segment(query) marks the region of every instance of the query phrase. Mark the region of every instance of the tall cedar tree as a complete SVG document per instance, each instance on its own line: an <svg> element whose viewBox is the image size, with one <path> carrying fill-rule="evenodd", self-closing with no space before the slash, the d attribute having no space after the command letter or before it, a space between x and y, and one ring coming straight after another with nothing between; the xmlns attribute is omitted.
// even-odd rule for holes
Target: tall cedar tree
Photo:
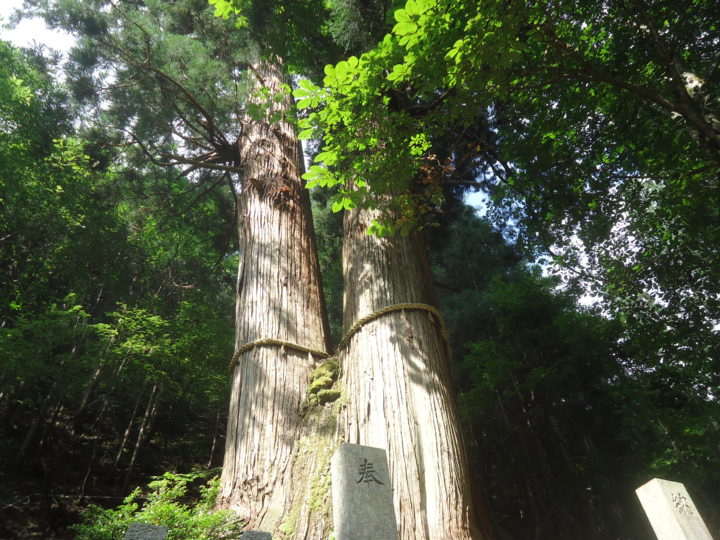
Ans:
<svg viewBox="0 0 720 540"><path fill-rule="evenodd" d="M697 400L715 395L720 282L715 254L720 220L718 209L720 63L717 52L720 24L716 2L700 1L682 5L664 0L608 2L472 2L441 0L411 0L396 13L394 30L374 50L328 69L323 89L305 85L304 101L314 107L324 101L327 106L309 113L303 132L316 125L324 135L325 146L311 170L311 182L323 185L351 182L359 172L373 189L342 193L337 203L389 206L384 227L406 229L425 222L428 207L436 206L439 184L472 185L485 190L494 220L513 223L523 244L551 258L551 262L575 287L582 287L607 300L610 311L627 322L628 339L644 352L643 370L671 364L678 370L694 374ZM383 201L384 192L396 195Z"/></svg>
<svg viewBox="0 0 720 540"><path fill-rule="evenodd" d="M401 537L423 538L448 535L458 538L470 537L473 512L468 480L467 464L450 386L447 350L440 321L430 322L427 315L414 313L407 319L405 314L396 311L386 314L360 329L340 352L346 406L341 414L340 434L350 442L374 444L387 449L394 492L394 500ZM428 304L433 302L432 286L420 237L367 240L365 233L370 225L369 213L356 209L346 217L343 257L345 287L344 328L347 332L355 321L380 309L404 302ZM227 2L218 0L213 2L221 13L234 13L252 20L256 5L252 2ZM355 35L355 46L360 47L374 32L375 26L369 24ZM335 29L343 27L342 13L347 13L347 2L335 3ZM272 5L272 9L284 13L288 6ZM384 12L375 12L374 17L384 22ZM365 10L359 9L353 15L362 18ZM347 48L353 48L352 40L347 40Z"/></svg>
<svg viewBox="0 0 720 540"><path fill-rule="evenodd" d="M320 351L326 350L326 327L308 197L300 178L302 165L292 120L294 113L284 63L271 46L259 38L264 17L274 15L262 9L253 13L253 26L232 33L204 0L113 2L99 0L90 2L40 2L39 10L52 25L71 30L80 37L79 46L71 53L70 74L77 96L87 104L84 121L123 134L119 143L127 145L122 164L144 168L147 163L174 168L179 175L188 175L196 185L197 199L223 183L237 196L239 251L236 315L236 348L260 339L282 340ZM220 504L234 509L253 527L301 536L284 518L300 513L305 521L312 520L312 512L291 510L293 496L304 506L311 500L309 482L305 491L289 481L293 454L302 438L301 409L316 357L289 348L263 345L251 348L234 360L226 455ZM297 524L315 537L327 536L329 524L324 517L315 524ZM324 445L311 445L321 452Z"/></svg>
<svg viewBox="0 0 720 540"><path fill-rule="evenodd" d="M325 145L308 172L309 185L335 186L337 206L370 205L385 208L384 218L374 225L374 231L409 230L426 222L446 186L472 185L485 189L493 219L513 224L513 233L537 254L546 255L577 290L588 289L608 302L604 305L624 324L623 345L633 358L624 368L645 385L682 403L687 415L678 416L677 408L660 406L655 425L668 436L648 460L665 471L682 470L710 489L710 477L693 472L689 455L704 463L715 463L717 458L696 436L716 441L720 432L714 423L699 422L693 411L714 409L717 402L720 296L716 249L720 227L718 205L719 13L715 2L700 1L685 5L662 0L609 2L479 2L447 0L410 0L395 14L396 26L373 50L327 68L322 88L301 82L304 105L312 109L301 123L302 133L322 132ZM359 176L368 186L353 190Z"/></svg>

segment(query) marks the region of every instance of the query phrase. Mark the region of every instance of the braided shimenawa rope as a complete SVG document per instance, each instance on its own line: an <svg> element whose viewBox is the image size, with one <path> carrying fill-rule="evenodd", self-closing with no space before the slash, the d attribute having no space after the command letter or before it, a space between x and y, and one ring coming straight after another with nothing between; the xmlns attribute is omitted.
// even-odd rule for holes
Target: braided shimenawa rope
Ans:
<svg viewBox="0 0 720 540"><path fill-rule="evenodd" d="M243 353L253 348L261 346L277 346L291 349L323 358L327 358L337 355L348 343L353 336L366 324L386 314L394 311L413 310L422 310L431 314L431 319L435 323L434 315L440 323L441 334L446 346L446 350L449 358L450 354L449 338L444 321L438 309L431 305L422 303L402 303L384 307L356 321L342 338L333 355L323 351L302 346L294 343L276 339L263 339L254 341L246 344L239 348L234 354L229 365L231 371Z"/></svg>
<svg viewBox="0 0 720 540"><path fill-rule="evenodd" d="M229 365L229 369L232 369L243 353L253 348L263 346L275 346L289 348L300 352L307 353L323 358L327 358L331 356L328 352L323 351L302 346L294 343L276 339L270 339L268 338L254 341L246 344L239 348L234 354Z"/></svg>
<svg viewBox="0 0 720 540"><path fill-rule="evenodd" d="M345 347L356 332L364 325L386 314L394 311L411 310L424 310L435 316L440 321L442 337L449 349L449 340L446 328L442 317L438 309L430 305L422 303L403 303L388 306L380 309L371 314L360 319L354 323L341 340L336 350L338 352Z"/></svg>

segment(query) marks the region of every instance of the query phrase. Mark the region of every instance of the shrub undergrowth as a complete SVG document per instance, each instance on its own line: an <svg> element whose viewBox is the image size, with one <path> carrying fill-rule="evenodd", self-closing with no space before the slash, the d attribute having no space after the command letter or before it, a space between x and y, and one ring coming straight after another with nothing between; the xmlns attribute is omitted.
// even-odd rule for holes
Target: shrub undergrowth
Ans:
<svg viewBox="0 0 720 540"><path fill-rule="evenodd" d="M183 474L166 472L149 483L145 492L138 487L124 499L123 503L114 509L106 509L96 505L90 505L83 514L84 522L71 528L77 533L76 540L122 540L131 523L138 522L166 526L168 530L168 540L180 540L195 539L200 540L221 538L226 539L239 538L243 524L231 511L213 511L219 488L219 476L215 476L199 487L199 496L193 497L188 492L192 484L207 478L208 471Z"/></svg>

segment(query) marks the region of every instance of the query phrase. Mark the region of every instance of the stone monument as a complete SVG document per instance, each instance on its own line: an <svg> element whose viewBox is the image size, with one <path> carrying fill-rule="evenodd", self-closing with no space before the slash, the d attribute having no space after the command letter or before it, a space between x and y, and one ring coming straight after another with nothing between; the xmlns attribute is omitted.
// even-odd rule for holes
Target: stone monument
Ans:
<svg viewBox="0 0 720 540"><path fill-rule="evenodd" d="M271 533L267 532L260 531L246 530L241 534L241 540L272 540L272 536Z"/></svg>
<svg viewBox="0 0 720 540"><path fill-rule="evenodd" d="M655 478L635 490L654 530L658 540L713 540L711 535L683 484L666 480Z"/></svg>
<svg viewBox="0 0 720 540"><path fill-rule="evenodd" d="M334 534L336 540L397 540L398 536L396 519L393 504L393 498L386 453L384 449L346 443L342 443L331 460Z"/></svg>
<svg viewBox="0 0 720 540"><path fill-rule="evenodd" d="M129 525L123 540L166 540L168 531L167 527L148 524L144 523L136 522Z"/></svg>

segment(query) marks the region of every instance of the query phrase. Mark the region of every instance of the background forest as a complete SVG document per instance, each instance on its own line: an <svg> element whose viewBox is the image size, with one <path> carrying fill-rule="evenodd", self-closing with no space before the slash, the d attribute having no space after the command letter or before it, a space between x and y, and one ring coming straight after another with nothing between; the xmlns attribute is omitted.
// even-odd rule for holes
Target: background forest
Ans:
<svg viewBox="0 0 720 540"><path fill-rule="evenodd" d="M387 219L373 224L375 235L402 234L419 227L426 237L438 302L449 330L456 397L470 454L473 487L498 539L645 539L653 536L633 490L654 476L684 482L713 534L720 532L720 379L720 184L720 14L712 1L519 2L335 0L326 3L321 25L309 2L295 2L282 33L291 56L301 138L305 137L316 235L331 332L336 343L342 326L342 211L358 205L385 206ZM125 1L26 1L27 11L75 34L78 43L65 60L45 48L23 49L0 42L0 538L65 538L94 533L75 528L89 504L114 509L132 492L148 507L162 508L157 518L219 531L231 518L210 518L212 485L195 513L185 508L222 464L233 340L238 249L236 224L238 116L253 113L244 76L252 36L283 2ZM136 510L127 504L110 517L103 537L113 538ZM372 189L349 189L357 177L374 178ZM481 210L466 203L469 193L481 193ZM236 29L238 6L248 18ZM96 524L109 516L94 506Z"/></svg>

